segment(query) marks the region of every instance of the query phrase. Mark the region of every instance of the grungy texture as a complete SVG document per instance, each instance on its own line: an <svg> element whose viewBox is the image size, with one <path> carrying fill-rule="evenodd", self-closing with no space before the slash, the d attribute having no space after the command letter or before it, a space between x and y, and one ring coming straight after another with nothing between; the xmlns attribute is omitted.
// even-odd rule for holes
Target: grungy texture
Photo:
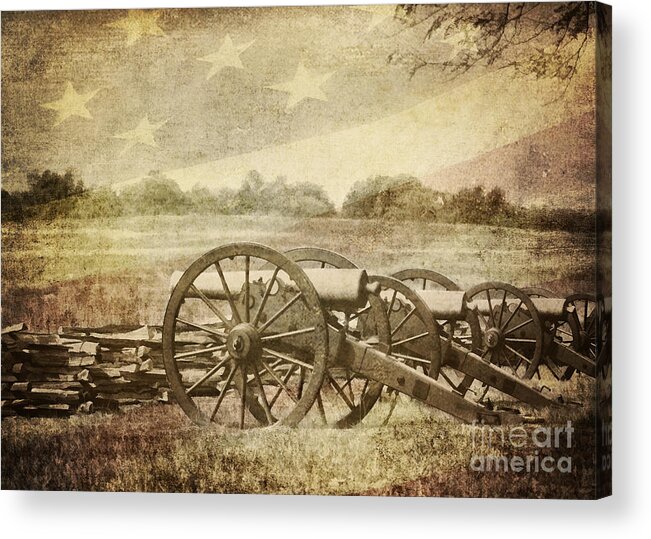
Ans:
<svg viewBox="0 0 651 539"><path fill-rule="evenodd" d="M362 6L13 12L2 14L2 187L8 194L26 190L30 171L72 171L88 186L121 190L148 176L171 178L183 189L238 187L251 170L268 180L277 178L320 185L338 209L353 185L376 175L415 177L428 187L447 194L472 186L499 187L517 207L579 209L590 214L610 197L609 143L602 138L597 159L597 128L609 133L609 116L596 115L598 76L609 81L610 72L595 73L595 56L610 46L595 40L595 16L560 21L553 32L538 32L540 21L552 20L558 9L582 14L592 3L554 3L535 8L521 7L518 23L505 32L506 48L498 61L488 61L500 32L483 39L478 26L454 23L453 7L440 26L431 25L438 11L408 13L395 6ZM610 280L605 267L598 277L594 232L524 228L402 219L351 219L338 215L306 219L289 215L176 214L92 218L61 218L2 221L2 325L24 322L34 331L54 331L60 326L99 326L111 324L160 324L169 295L169 275L226 241L258 241L281 251L310 244L336 251L372 273L387 274L410 267L438 270L464 288L489 280L547 288L559 297L595 289L597 279ZM573 454L577 466L569 476L479 476L466 468L472 450L463 427L409 402L395 423L372 429L256 430L234 433L192 428L176 407L146 407L123 414L76 417L68 422L48 419L3 424L2 488L155 491L590 498L595 491L593 381L576 376L562 389L579 403L570 413L581 433ZM505 4L467 6L468 13L507 13ZM573 76L549 76L562 59L573 68ZM455 71L449 66L475 55L484 59ZM609 262L609 231L601 235L603 260ZM550 410L545 418L550 424L561 420L560 411ZM598 166L602 183L597 193L594 179Z"/></svg>

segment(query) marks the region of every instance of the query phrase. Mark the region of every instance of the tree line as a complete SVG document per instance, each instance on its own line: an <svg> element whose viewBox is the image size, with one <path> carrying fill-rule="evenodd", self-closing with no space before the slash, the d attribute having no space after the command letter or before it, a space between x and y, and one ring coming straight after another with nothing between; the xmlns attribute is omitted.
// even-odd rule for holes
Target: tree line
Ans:
<svg viewBox="0 0 651 539"><path fill-rule="evenodd" d="M417 178L409 176L377 176L355 183L348 193L342 207L342 216L354 218L377 218L393 220L427 221L445 223L463 223L551 230L584 231L594 230L596 223L596 214L593 210L548 207L526 207L509 202L503 189L496 187L487 189L480 185L461 189L455 193L437 191L422 184Z"/></svg>
<svg viewBox="0 0 651 539"><path fill-rule="evenodd" d="M71 172L60 174L48 170L41 173L33 172L28 175L28 190L12 193L2 189L2 220L51 219L56 217L77 218L108 218L143 215L219 214L226 215L273 214L297 217L330 217L339 215L346 218L479 224L528 228L568 230L594 230L595 216L593 211L561 208L529 208L510 203L502 189L496 187L489 189L479 186L464 188L455 193L438 191L424 185L417 178L410 176L374 176L354 184L349 191L339 213L322 187L309 182L291 183L283 176L267 181L256 171L250 171L239 187L212 190L198 185L184 193L177 183L159 172L153 170L145 179L116 191L108 187L88 188Z"/></svg>
<svg viewBox="0 0 651 539"><path fill-rule="evenodd" d="M17 221L28 219L51 219L56 217L79 218L107 218L138 215L180 215L192 213L205 214L275 214L299 217L327 216L335 213L335 208L323 188L309 182L289 183L285 177L279 177L272 181L265 181L257 171L249 172L239 188L224 188L213 190L197 185L185 193L175 181L154 170L145 178L134 184L126 186L117 191L109 187L88 188L70 172L59 174L48 170L41 173L32 172L27 176L28 190L12 193L2 189L2 219Z"/></svg>

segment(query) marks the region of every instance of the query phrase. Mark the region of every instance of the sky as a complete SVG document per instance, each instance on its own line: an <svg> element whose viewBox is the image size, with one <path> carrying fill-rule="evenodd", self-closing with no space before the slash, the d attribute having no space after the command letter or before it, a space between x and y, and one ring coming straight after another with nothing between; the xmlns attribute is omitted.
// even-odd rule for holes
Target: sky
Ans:
<svg viewBox="0 0 651 539"><path fill-rule="evenodd" d="M510 198L524 204L547 204L590 207L594 200L593 101L586 97L593 74L592 54L583 54L577 77L566 90L560 81L514 76L510 71L478 67L457 78L430 67L411 74L408 59L419 55L443 61L463 52L468 32L439 33L424 41L424 25L411 28L394 16L394 6L123 10L2 13L2 188L20 189L29 170L75 170L87 185L112 185L118 189L156 170L177 181L184 190L199 184L212 188L237 187L251 169L270 179L284 175L289 182L308 181L321 185L338 206L354 182L375 175L413 174L434 188L453 191L470 185L503 186ZM564 137L555 136L555 129L563 129Z"/></svg>

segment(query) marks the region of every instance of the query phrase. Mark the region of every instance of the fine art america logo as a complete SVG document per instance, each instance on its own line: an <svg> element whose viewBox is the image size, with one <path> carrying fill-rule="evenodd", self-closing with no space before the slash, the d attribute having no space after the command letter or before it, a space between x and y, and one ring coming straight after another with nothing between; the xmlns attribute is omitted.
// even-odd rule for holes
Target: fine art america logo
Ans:
<svg viewBox="0 0 651 539"><path fill-rule="evenodd" d="M570 420L562 427L538 427L530 431L521 426L503 427L493 427L479 424L475 421L469 428L472 441L472 453L469 466L471 470L483 472L566 473L572 473L572 457L562 453L572 449L574 429Z"/></svg>

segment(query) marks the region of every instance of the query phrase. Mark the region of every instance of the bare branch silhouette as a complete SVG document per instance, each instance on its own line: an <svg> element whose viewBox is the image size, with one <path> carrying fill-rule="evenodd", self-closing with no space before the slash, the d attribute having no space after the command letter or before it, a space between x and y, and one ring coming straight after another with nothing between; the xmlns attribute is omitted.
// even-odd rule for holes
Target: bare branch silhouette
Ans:
<svg viewBox="0 0 651 539"><path fill-rule="evenodd" d="M408 65L412 77L421 70L435 67L456 77L478 66L486 66L495 69L513 68L517 75L532 75L538 78L553 78L565 81L564 94L578 69L581 58L588 48L589 41L593 34L597 17L601 30L610 31L602 14L593 2L549 3L519 3L489 4L401 5L396 8L395 19L401 23L404 29L423 33L423 44L432 45L431 50L418 50L404 54L391 54L388 59L390 63L399 61Z"/></svg>

